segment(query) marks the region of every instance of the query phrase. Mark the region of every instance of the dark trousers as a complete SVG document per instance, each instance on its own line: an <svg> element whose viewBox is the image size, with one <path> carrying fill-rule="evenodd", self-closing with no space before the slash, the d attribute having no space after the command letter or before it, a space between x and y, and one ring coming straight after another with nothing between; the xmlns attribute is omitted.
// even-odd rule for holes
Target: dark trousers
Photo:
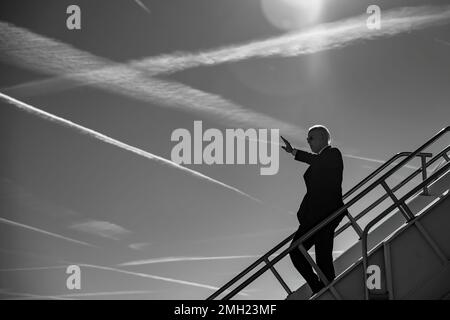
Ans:
<svg viewBox="0 0 450 320"><path fill-rule="evenodd" d="M303 242L304 249L308 250L315 244L316 261L317 265L327 278L329 282L333 281L335 277L335 272L333 264L333 257L332 255L333 249L334 231L339 223L333 223L323 228L318 232ZM315 273L305 257L297 247L290 252L290 257L295 267L307 282L313 292L316 293L324 287L324 284ZM304 226L300 225L290 245L314 227L312 226Z"/></svg>

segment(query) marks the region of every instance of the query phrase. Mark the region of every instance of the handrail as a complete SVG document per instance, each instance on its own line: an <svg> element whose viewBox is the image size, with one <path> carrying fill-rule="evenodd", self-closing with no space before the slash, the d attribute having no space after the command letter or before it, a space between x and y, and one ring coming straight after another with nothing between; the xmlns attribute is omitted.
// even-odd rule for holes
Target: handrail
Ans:
<svg viewBox="0 0 450 320"><path fill-rule="evenodd" d="M379 204L389 197L389 194L385 194L382 196L377 200L362 211L357 215L354 217L356 221L357 220L359 219L374 208ZM409 176L407 177L396 186L392 188L392 192L396 192L397 190L401 188L407 183L417 176L422 170L423 172L423 168L420 168L415 171ZM426 163L425 166L426 168L438 160L441 156L444 157L447 152L450 151L450 145L449 145L433 158Z"/></svg>
<svg viewBox="0 0 450 320"><path fill-rule="evenodd" d="M407 206L405 201L411 197L421 189L425 186L429 184L437 179L450 168L450 162L447 162L444 166L434 173L411 190L401 198L396 200L395 202L367 224L363 232L362 243L363 273L364 271L364 284L367 280L367 273L366 273L368 261L367 239L370 229L393 210L398 207L400 211L405 209L401 206ZM365 286L365 296L367 300L369 298L369 294L367 286ZM411 222L415 217L415 216L407 218L407 223Z"/></svg>
<svg viewBox="0 0 450 320"><path fill-rule="evenodd" d="M274 247L237 275L218 290L206 299L208 300L212 300L225 291L231 286L257 266L262 263L266 261L270 255L277 251L293 238L295 234L295 232L286 238L279 243ZM354 187L343 195L344 200L379 173L395 161L401 157L409 156L412 152L399 152L393 156L379 167L362 180ZM353 223L349 222L336 231L336 236L342 232ZM420 153L415 156L423 158L432 156L432 153Z"/></svg>
<svg viewBox="0 0 450 320"><path fill-rule="evenodd" d="M275 259L268 263L268 257L292 239L295 233L292 234L282 241L268 252L223 286L209 297L207 299L213 299L226 290L262 262L266 262L266 266L261 269L240 286L234 290L223 299L226 299L232 297L237 289L241 289L245 283L246 285L255 279L264 272L269 269L289 252L298 244L306 239L334 219L345 210L376 187L375 183L372 183L367 192L362 192L361 194L354 198L346 205L332 215L332 219L326 219L301 238L296 241L291 247L284 251L277 257ZM383 177L390 175L401 167L408 161L414 157L418 156L422 158L422 167L424 164L424 158L433 156L429 153L421 153L417 151L413 153L409 152L404 152L398 153L382 165L345 194L342 199L344 199L348 197L394 161L399 158L405 156L407 157L388 172ZM337 235L351 225L358 231L353 224L349 215L350 224L346 224L339 229L336 233Z"/></svg>
<svg viewBox="0 0 450 320"><path fill-rule="evenodd" d="M275 246L236 276L228 282L218 290L206 299L208 300L215 299L219 295L257 266L262 263L271 255L282 247L294 237L295 233L294 232ZM396 160L401 157L405 157L411 154L411 152L399 152L393 156L365 178L361 181L354 187L343 195L344 200L352 194L358 189L391 164ZM353 223L349 222L336 231L336 236L342 232ZM419 153L417 156L424 158L425 157L430 157L433 155L430 153Z"/></svg>

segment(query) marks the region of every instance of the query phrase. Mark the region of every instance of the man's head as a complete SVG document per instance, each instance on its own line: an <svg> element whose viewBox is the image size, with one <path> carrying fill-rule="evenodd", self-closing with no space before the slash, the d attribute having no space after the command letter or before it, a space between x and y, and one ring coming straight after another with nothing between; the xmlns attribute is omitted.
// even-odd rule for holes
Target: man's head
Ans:
<svg viewBox="0 0 450 320"><path fill-rule="evenodd" d="M307 141L312 151L312 152L317 153L326 146L330 144L331 139L329 130L324 126L320 125L317 125L313 126L309 129L308 134Z"/></svg>

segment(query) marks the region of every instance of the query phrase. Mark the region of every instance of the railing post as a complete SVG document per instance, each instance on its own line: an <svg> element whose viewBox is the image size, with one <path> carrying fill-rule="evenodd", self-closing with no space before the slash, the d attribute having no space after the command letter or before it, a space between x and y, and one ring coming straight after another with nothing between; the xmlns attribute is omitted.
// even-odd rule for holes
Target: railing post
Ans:
<svg viewBox="0 0 450 320"><path fill-rule="evenodd" d="M414 215L408 207L398 200L398 199L389 187L386 182L384 180L380 183L391 198L396 206L397 206L402 214L405 218L408 224L415 217Z"/></svg>
<svg viewBox="0 0 450 320"><path fill-rule="evenodd" d="M353 228L358 235L359 236L359 240L361 240L361 239L363 232L362 230L354 218L350 213L347 213L346 215L350 222Z"/></svg>
<svg viewBox="0 0 450 320"><path fill-rule="evenodd" d="M297 246L301 252L307 260L309 264L310 264L317 273L319 275L319 279L322 281L325 286L326 287L330 285L330 283L323 272L321 270L308 253L302 244L301 244ZM330 290L333 295L334 295L336 299L341 300L342 300L341 296L339 294L333 286L330 286Z"/></svg>
<svg viewBox="0 0 450 320"><path fill-rule="evenodd" d="M288 295L292 294L292 292L289 287L275 268L273 264L271 266L271 263L267 257L263 259L265 263L270 266L270 269L274 275L283 287L288 294Z"/></svg>
<svg viewBox="0 0 450 320"><path fill-rule="evenodd" d="M320 279L325 285L326 286L328 286L329 282L325 275L324 274L313 260L306 250L302 244L301 243L298 247L301 252L309 263L317 273L318 274Z"/></svg>
<svg viewBox="0 0 450 320"><path fill-rule="evenodd" d="M422 178L424 182L427 178L427 172L426 159L424 155L420 155L421 160L422 174ZM427 185L426 184L423 188L423 192L422 195L427 196L429 196L430 195L429 190Z"/></svg>
<svg viewBox="0 0 450 320"><path fill-rule="evenodd" d="M443 156L447 162L450 162L450 157L446 154L448 153L444 153Z"/></svg>

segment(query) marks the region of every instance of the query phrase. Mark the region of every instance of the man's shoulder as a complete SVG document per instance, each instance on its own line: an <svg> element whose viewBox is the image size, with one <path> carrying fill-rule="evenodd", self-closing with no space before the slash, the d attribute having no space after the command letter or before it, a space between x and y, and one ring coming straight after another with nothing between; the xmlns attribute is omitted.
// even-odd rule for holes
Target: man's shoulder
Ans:
<svg viewBox="0 0 450 320"><path fill-rule="evenodd" d="M333 146L330 146L326 148L323 152L325 155L325 153L332 154L340 154L341 156L341 152L337 147Z"/></svg>
<svg viewBox="0 0 450 320"><path fill-rule="evenodd" d="M336 147L332 146L330 146L322 153L324 156L324 158L333 158L333 159L337 158L342 159L342 154L340 150Z"/></svg>

